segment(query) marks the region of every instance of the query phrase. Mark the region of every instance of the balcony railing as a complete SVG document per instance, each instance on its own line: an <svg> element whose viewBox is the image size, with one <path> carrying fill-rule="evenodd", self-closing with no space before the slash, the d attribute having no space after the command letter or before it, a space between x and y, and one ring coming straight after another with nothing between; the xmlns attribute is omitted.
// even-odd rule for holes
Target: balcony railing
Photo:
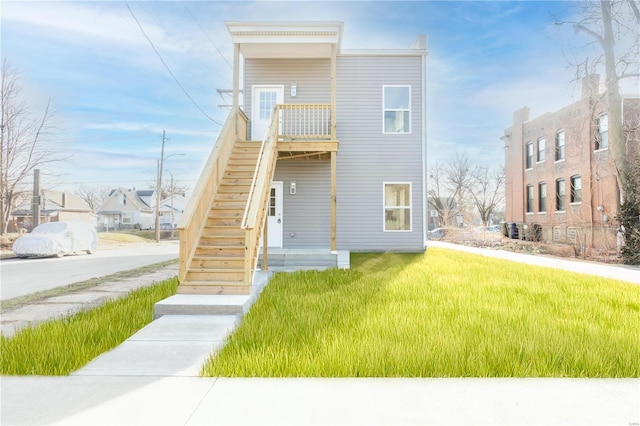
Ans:
<svg viewBox="0 0 640 426"><path fill-rule="evenodd" d="M332 128L331 104L284 104L277 106L279 117L279 123L278 140L332 140Z"/></svg>

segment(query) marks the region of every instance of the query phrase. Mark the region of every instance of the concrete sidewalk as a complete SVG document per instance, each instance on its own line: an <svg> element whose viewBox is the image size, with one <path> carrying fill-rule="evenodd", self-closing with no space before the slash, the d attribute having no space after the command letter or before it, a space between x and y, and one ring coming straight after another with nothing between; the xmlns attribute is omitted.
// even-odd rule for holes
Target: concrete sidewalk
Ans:
<svg viewBox="0 0 640 426"><path fill-rule="evenodd" d="M211 353L219 348L240 319L240 315L165 315L151 323L114 350L104 354L68 377L0 377L0 421L1 425L36 424L124 425L139 424L197 425L202 424L376 424L466 425L470 424L521 425L640 425L640 379L378 379L374 378L324 379L199 378L200 366ZM522 262L573 270L640 283L639 269L551 258L438 243L429 245L468 251Z"/></svg>
<svg viewBox="0 0 640 426"><path fill-rule="evenodd" d="M268 424L287 425L616 425L636 425L640 420L640 382L634 379L616 380L569 379L250 379L116 376L72 376L59 378L41 377L2 377L2 424L134 425Z"/></svg>

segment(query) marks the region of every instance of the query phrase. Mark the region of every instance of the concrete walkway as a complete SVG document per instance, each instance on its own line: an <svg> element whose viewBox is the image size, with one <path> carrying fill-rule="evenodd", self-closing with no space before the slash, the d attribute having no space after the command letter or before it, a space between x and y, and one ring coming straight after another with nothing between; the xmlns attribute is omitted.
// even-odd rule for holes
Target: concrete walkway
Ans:
<svg viewBox="0 0 640 426"><path fill-rule="evenodd" d="M121 425L144 424L194 425L205 424L341 424L500 425L640 425L640 379L377 379L373 378L323 379L199 378L199 369L210 353L220 347L239 320L238 315L166 315L151 323L114 350L102 355L69 377L0 377L0 421L2 425L35 424ZM543 265L607 276L638 283L638 269L565 260L512 253L436 243L430 245L474 252L529 263L541 261Z"/></svg>

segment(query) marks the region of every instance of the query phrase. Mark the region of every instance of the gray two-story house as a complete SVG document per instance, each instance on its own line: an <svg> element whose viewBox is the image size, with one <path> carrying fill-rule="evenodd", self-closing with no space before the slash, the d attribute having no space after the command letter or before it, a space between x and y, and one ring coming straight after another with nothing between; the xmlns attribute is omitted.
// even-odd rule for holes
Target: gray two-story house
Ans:
<svg viewBox="0 0 640 426"><path fill-rule="evenodd" d="M345 50L341 48L343 24L338 22L286 23L227 22L234 47L233 107L215 145L181 222L180 291L187 293L248 293L262 240L268 248L367 251L421 251L425 250L426 88L426 39L421 35L412 48L393 50Z"/></svg>

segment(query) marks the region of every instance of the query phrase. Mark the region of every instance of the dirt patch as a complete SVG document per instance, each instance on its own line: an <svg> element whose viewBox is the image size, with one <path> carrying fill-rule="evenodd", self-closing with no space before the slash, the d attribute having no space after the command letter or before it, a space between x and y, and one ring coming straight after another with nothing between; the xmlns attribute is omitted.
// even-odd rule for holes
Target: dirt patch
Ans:
<svg viewBox="0 0 640 426"><path fill-rule="evenodd" d="M476 247L498 249L521 253L542 254L566 258L572 258L588 260L605 263L622 263L619 255L616 251L594 248L589 248L582 250L578 247L569 244L547 243L517 240L507 238L498 233L490 233L490 235L478 235L472 232L448 232L442 241Z"/></svg>

